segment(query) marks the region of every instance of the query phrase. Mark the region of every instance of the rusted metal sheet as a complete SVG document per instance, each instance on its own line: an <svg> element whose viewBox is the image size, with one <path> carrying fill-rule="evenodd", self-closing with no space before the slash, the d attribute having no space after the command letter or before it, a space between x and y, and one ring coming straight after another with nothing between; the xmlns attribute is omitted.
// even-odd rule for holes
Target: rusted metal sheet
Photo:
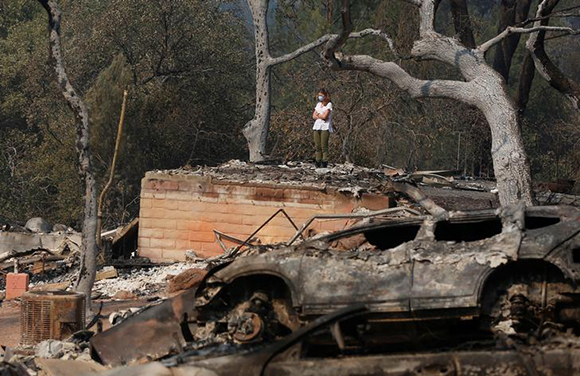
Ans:
<svg viewBox="0 0 580 376"><path fill-rule="evenodd" d="M90 342L93 358L100 360L101 364L115 366L129 364L142 359L154 360L179 351L186 343L189 338L185 338L181 323L194 317L193 304L195 289L191 289L158 305L151 307L102 333L98 334L91 338Z"/></svg>

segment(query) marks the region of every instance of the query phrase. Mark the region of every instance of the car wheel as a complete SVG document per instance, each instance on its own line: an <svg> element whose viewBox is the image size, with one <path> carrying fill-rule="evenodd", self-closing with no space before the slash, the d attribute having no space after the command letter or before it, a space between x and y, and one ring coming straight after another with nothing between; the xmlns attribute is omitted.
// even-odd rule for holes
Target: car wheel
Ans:
<svg viewBox="0 0 580 376"><path fill-rule="evenodd" d="M496 299L490 307L487 317L487 324L492 332L502 332L506 334L510 334L523 333L536 328L540 325L542 313L542 309L530 299L527 286L523 284L515 284L504 290L498 291Z"/></svg>
<svg viewBox="0 0 580 376"><path fill-rule="evenodd" d="M241 343L249 343L265 341L269 341L287 335L300 326L298 319L287 299L271 299L269 295L265 292L254 292L249 299L239 303L232 308L227 315L227 330L234 340Z"/></svg>
<svg viewBox="0 0 580 376"><path fill-rule="evenodd" d="M483 328L495 332L499 332L511 335L534 332L539 333L546 327L562 329L561 308L566 305L578 310L580 307L575 300L570 297L575 290L570 281L566 280L559 271L542 264L515 269L510 269L505 273L501 273L487 283L481 302Z"/></svg>

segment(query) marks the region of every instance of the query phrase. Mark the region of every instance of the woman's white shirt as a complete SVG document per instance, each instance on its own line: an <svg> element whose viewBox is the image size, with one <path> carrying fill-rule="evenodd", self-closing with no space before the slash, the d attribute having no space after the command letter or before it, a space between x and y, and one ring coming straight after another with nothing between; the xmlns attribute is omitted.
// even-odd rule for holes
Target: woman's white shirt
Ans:
<svg viewBox="0 0 580 376"><path fill-rule="evenodd" d="M325 105L322 104L322 102L318 102L315 108L315 111L320 114L323 114L325 111L330 110L330 112L326 120L318 119L314 122L313 130L327 130L332 133L332 126L331 122L332 112L332 104L333 103L329 102Z"/></svg>

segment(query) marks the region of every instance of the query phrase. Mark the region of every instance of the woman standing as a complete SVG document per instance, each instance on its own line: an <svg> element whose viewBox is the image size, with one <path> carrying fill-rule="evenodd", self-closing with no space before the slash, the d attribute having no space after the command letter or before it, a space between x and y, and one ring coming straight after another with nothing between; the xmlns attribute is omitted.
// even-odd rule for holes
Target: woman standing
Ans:
<svg viewBox="0 0 580 376"><path fill-rule="evenodd" d="M318 102L313 112L312 117L315 120L313 128L313 135L315 146L315 153L316 167L327 167L328 163L328 147L329 135L332 131L331 119L332 117L332 104L330 101L330 95L326 89L320 89L318 93Z"/></svg>

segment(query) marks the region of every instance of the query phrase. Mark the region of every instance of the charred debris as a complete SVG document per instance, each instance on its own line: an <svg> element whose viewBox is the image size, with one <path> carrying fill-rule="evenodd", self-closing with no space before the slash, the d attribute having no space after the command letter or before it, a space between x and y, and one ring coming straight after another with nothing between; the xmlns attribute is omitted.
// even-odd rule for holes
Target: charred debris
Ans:
<svg viewBox="0 0 580 376"><path fill-rule="evenodd" d="M70 287L78 272L80 261L80 254L81 234L70 227L59 224L53 225L43 218L33 218L22 224L5 220L1 220L0 241L0 290L5 289L5 278L8 273L27 273L30 277L30 287L34 290L47 290L51 289L64 290ZM118 277L124 273L117 270L133 269L154 266L148 259L135 257L137 246L138 217L126 225L113 230L104 231L101 236L103 243L103 251L99 256L100 271L97 275L97 281Z"/></svg>
<svg viewBox="0 0 580 376"><path fill-rule="evenodd" d="M109 331L94 336L90 341L94 359L104 364L115 366L153 360L159 361L132 370L169 369L223 375L329 374L364 374L372 370L378 374L459 374L460 370L471 369L473 374L524 374L531 369L540 374L569 374L576 371L578 295L574 257L580 244L577 238L580 228L577 209L568 207L515 207L502 210L484 210L470 213L454 212L363 220L347 230L306 240L294 245L266 245L231 251L220 259L197 288L129 319ZM561 354L567 354L569 361L559 362ZM130 372L128 368L115 371L120 375Z"/></svg>
<svg viewBox="0 0 580 376"><path fill-rule="evenodd" d="M108 318L112 327L100 332L97 317L86 330L63 341L57 352L46 351L52 347L44 343L43 361L34 362L38 357L15 356L6 348L0 370L6 374L43 372L56 374L63 369L80 369L72 359L83 359L82 371L88 374L125 375L151 374L166 375L425 375L566 375L580 372L580 215L580 210L570 205L498 208L486 195L475 211L443 209L450 203L467 204L465 196L458 200L451 192L483 193L493 195L493 182L459 182L444 171L409 174L397 169L369 170L343 165L328 176L342 176L344 168L352 168L343 180L353 174L359 186L345 185L347 190L375 190L391 195L397 206L389 210L353 215L354 225L341 231L308 236L304 225L284 244L251 245L244 242L211 259L201 260L190 254L189 265L203 271L187 277L189 289L171 298L157 301L137 310L120 312ZM282 169L234 162L211 170L212 175L223 174L224 179L300 179L304 165L287 165L279 176L271 173ZM306 174L310 184L326 184L328 177L324 171ZM556 196L550 192L544 196L554 201ZM209 173L203 168L190 173ZM77 355L63 357L67 350Z"/></svg>

